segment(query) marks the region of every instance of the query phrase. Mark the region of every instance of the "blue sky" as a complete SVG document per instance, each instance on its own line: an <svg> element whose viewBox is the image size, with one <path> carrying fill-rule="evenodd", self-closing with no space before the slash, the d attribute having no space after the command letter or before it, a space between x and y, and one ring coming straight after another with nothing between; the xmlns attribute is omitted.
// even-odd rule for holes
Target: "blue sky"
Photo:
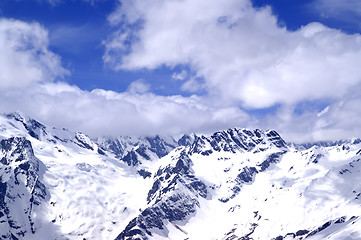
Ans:
<svg viewBox="0 0 361 240"><path fill-rule="evenodd" d="M176 94L189 95L186 91L180 91L180 82L170 81L174 69L161 68L150 71L145 69L138 71L115 71L106 66L103 61L104 47L102 43L114 29L106 19L120 2L111 0L101 1L96 1L92 4L79 0L65 1L52 3L45 1L19 1L5 0L0 3L1 17L18 19L28 22L37 21L49 31L50 49L62 57L63 65L71 71L71 75L66 79L70 84L74 84L85 90L91 90L97 88L118 91L125 91L131 82L138 79L146 79L152 83L155 94L170 95ZM272 10L278 17L279 22L291 30L295 30L311 22L322 22L328 26L352 33L359 32L361 27L351 24L346 24L339 18L322 18L320 12L309 6L313 0L298 1L280 0L267 1L263 0L254 0L253 3L255 7L271 6Z"/></svg>
<svg viewBox="0 0 361 240"><path fill-rule="evenodd" d="M174 69L161 68L150 71L145 69L138 71L115 71L106 66L103 61L104 47L102 43L114 29L106 19L120 2L114 0L96 1L92 4L82 0L62 1L53 3L45 0L21 1L4 0L0 3L1 17L18 19L28 22L37 21L49 31L50 49L62 57L63 65L71 71L71 75L66 79L70 84L74 84L85 90L91 90L97 88L118 91L125 91L131 82L138 79L146 79L152 83L155 94L170 95L176 94L189 95L186 91L180 91L180 82L170 81ZM291 30L295 30L311 22L321 22L330 27L337 28L349 33L360 32L360 26L343 22L343 18L321 17L321 13L309 5L315 1L310 0L300 1L278 0L269 1L265 0L252 0L255 7L271 6L272 10L278 17L279 22Z"/></svg>
<svg viewBox="0 0 361 240"><path fill-rule="evenodd" d="M356 137L361 133L361 124L356 118L358 109L354 109L361 97L356 93L361 81L357 63L360 57L361 5L357 0L307 0L303 1L277 0L270 1L260 0L193 1L97 0L5 0L0 2L0 12L4 51L2 67L5 73L0 77L2 97L1 111L20 111L50 124L84 131L94 136L105 134L179 134L183 132L210 132L227 127L252 127L276 129L293 141L309 141ZM12 36L9 29L17 29Z"/></svg>
<svg viewBox="0 0 361 240"><path fill-rule="evenodd" d="M0 3L1 15L2 17L18 19L23 21L30 22L36 21L48 29L50 42L49 48L61 57L64 66L71 71L71 76L67 77L65 81L76 85L85 90L91 90L97 88L118 91L125 91L130 83L135 80L142 79L149 79L154 86L153 92L165 95L179 94L179 84L175 81L169 81L172 74L171 70L164 68L156 69L152 71L143 70L139 71L115 71L106 66L103 61L104 47L102 43L114 29L107 21L107 17L116 7L119 3L116 1L97 1L92 4L81 0L75 1L66 1L55 3L50 3L46 1L19 1L5 0ZM188 95L184 91L180 94Z"/></svg>

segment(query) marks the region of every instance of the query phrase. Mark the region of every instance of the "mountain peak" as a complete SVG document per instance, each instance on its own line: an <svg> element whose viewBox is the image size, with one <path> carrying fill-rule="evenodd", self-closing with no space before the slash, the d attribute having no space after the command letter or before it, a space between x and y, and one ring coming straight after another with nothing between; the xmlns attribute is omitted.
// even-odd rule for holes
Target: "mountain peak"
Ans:
<svg viewBox="0 0 361 240"><path fill-rule="evenodd" d="M203 136L196 138L190 150L193 153L199 153L203 155L208 155L215 151L219 152L222 151L235 153L236 152L265 151L264 150L270 147L275 147L285 149L287 149L287 146L285 142L276 131L270 130L265 132L261 130L257 129L254 130L233 128L223 131L216 132L209 137Z"/></svg>

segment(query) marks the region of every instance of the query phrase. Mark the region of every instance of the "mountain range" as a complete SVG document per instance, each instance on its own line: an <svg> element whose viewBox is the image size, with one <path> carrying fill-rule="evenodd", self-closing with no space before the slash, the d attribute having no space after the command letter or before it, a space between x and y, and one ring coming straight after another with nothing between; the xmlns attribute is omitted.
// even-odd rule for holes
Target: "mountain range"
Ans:
<svg viewBox="0 0 361 240"><path fill-rule="evenodd" d="M145 239L179 239L183 240L216 239L231 240L270 239L274 240L293 239L361 239L361 139L356 139L331 142L296 144L286 143L276 131L270 130L235 128L221 131L208 135L195 134L185 135L179 138L161 135L138 137L127 136L92 138L83 133L47 126L20 113L0 114L0 239L122 239L126 240Z"/></svg>

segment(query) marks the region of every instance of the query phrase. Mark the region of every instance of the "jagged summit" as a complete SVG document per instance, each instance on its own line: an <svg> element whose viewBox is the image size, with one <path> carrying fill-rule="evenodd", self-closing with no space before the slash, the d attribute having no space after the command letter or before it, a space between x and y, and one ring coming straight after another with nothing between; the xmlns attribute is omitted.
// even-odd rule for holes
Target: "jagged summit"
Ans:
<svg viewBox="0 0 361 240"><path fill-rule="evenodd" d="M258 129L254 130L242 129L236 129L235 128L215 133L209 137L202 136L200 137L196 137L193 144L190 149L190 153L200 153L203 155L208 155L215 151L219 152L222 151L231 152L244 151L248 152L253 151L263 151L269 147L273 146L286 149L287 147L285 142L276 131L271 130L264 132Z"/></svg>
<svg viewBox="0 0 361 240"><path fill-rule="evenodd" d="M265 132L259 129L254 130L235 128L217 132L209 136L203 135L199 136L195 134L185 135L178 139L171 137L164 137L159 135L142 137L120 136L116 138L112 137L104 137L92 139L84 133L78 132L73 133L64 128L58 130L54 127L50 128L41 123L18 112L7 114L3 114L3 118L13 121L6 123L12 125L7 127L3 122L3 129L8 129L14 127L17 131L22 128L32 137L38 140L44 140L56 142L58 141L65 142L72 141L82 147L95 150L94 142L98 145L100 149L104 149L112 153L118 158L122 158L128 154L137 154L144 158L151 158L145 152L145 148L160 158L166 155L175 148L179 146L191 146L192 151L197 151L197 148L203 148L208 147L210 151L218 151L222 150L235 152L237 150L252 151L257 145L262 151L262 146L267 147L271 145L288 148L285 142L276 131L270 130ZM24 134L24 131L19 131L20 133ZM205 155L208 150L204 150Z"/></svg>

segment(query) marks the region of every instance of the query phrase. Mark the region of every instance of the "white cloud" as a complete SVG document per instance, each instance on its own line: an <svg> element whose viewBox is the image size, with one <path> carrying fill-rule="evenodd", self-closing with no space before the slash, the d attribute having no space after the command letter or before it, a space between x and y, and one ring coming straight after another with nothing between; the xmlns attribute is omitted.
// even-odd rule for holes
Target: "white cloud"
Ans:
<svg viewBox="0 0 361 240"><path fill-rule="evenodd" d="M69 73L61 65L60 57L48 50L48 34L46 30L37 23L28 23L16 20L0 19L0 64L1 68L0 75L0 88L14 88L27 86L35 83L52 81L58 77L62 77Z"/></svg>
<svg viewBox="0 0 361 240"><path fill-rule="evenodd" d="M357 88L346 100L336 102L330 106L320 115L318 111L305 112L301 114L295 114L294 107L281 106L275 114L271 114L263 119L256 119L236 107L224 107L216 106L212 99L195 96L188 97L176 96L158 96L151 93L138 93L126 92L120 93L98 89L88 92L62 82L54 83L38 84L25 88L21 88L16 91L0 90L0 112L20 111L51 126L64 127L74 131L82 131L94 137L101 136L140 135L165 134L174 135L193 132L200 133L208 133L232 127L242 127L268 129L275 129L288 141L299 142L329 140L336 140L361 136L361 111L359 107L361 103Z"/></svg>
<svg viewBox="0 0 361 240"><path fill-rule="evenodd" d="M105 41L106 51L103 59L117 70L155 69L164 66L173 67L179 65L188 65L195 74L187 76L188 80L182 86L182 90L193 92L202 89L207 89L209 105L219 108L223 106L242 106L250 109L279 106L277 111L263 118L250 120L243 126L276 129L288 140L298 142L327 140L361 136L360 103L361 96L356 90L361 82L361 38L359 34L350 35L317 23L311 23L295 31L290 31L278 25L277 19L268 7L257 9L252 7L251 2L246 0L209 1L174 0L168 1L163 0L149 1L137 0L129 1L125 0L109 17L110 23L119 27L119 31ZM316 1L325 11L339 8L343 13L347 11L358 15L360 1L334 1L320 0ZM296 108L302 101L322 100L329 103L329 107L322 109L306 109L301 113L297 113ZM219 110L217 116L232 116Z"/></svg>
<svg viewBox="0 0 361 240"><path fill-rule="evenodd" d="M185 91L192 92L196 92L202 90L206 88L205 84L199 79L198 79L194 76L190 77L183 85L182 83L181 89Z"/></svg>
<svg viewBox="0 0 361 240"><path fill-rule="evenodd" d="M263 119L254 123L253 127L260 127L263 129L275 129L288 141L296 142L300 143L305 142L309 142L346 139L353 138L361 138L361 118L359 117L361 114L361 110L359 106L361 105L361 85L359 85L354 88L349 90L344 98L334 102L320 111L316 110L305 109L301 113L297 113L295 105L291 106L284 105L279 107L275 113L267 116Z"/></svg>
<svg viewBox="0 0 361 240"><path fill-rule="evenodd" d="M310 24L294 32L279 27L269 8L253 9L249 1L227 0L211 4L207 1L169 0L141 1L127 1L108 18L114 24L120 24L124 17L140 31L134 32L134 28L121 28L104 43L107 49L104 59L118 69L136 70L143 68L155 69L164 65L172 67L183 63L190 69L182 86L183 90L192 91L207 90L208 95L202 97L194 95L189 97L175 96L159 96L151 93L149 84L142 80L133 81L126 92L120 93L98 89L89 92L63 82L53 82L54 78L64 76L68 72L61 67L60 58L48 50L47 31L38 24L4 19L0 20L0 63L3 69L0 73L0 112L21 111L45 123L87 133L93 136L112 135L178 134L188 132L210 132L231 127L253 127L278 130L288 141L305 141L322 140L361 136L360 106L361 98L359 89L361 70L358 66L361 59L361 35L348 35L317 23ZM328 110L320 113L319 109L296 114L294 109L300 101L325 98L331 99ZM239 108L240 104L252 108L272 106L277 103L281 103L277 111L262 119L253 118ZM138 21L140 16L145 20L144 25Z"/></svg>
<svg viewBox="0 0 361 240"><path fill-rule="evenodd" d="M336 102L330 106L327 112L322 115L316 122L313 133L313 137L316 139L327 140L331 139L336 140L348 138L360 138L361 134L361 121L360 117L361 113L360 107L361 101L360 94L356 97L349 97L340 101Z"/></svg>
<svg viewBox="0 0 361 240"><path fill-rule="evenodd" d="M149 93L150 84L141 79L131 83L127 91L122 93L97 89L90 91L85 91L61 81L52 81L57 77L61 77L69 72L61 67L60 57L48 50L48 32L37 23L28 23L16 20L0 19L0 64L1 68L0 75L0 112L6 112L20 111L47 124L85 132L93 136L111 135L115 136L124 135L175 134L190 132L204 132L215 131L223 128L243 126L250 117L240 109L233 107L215 107L206 99L195 96L188 97L176 96L159 96ZM224 114L231 114L227 117L223 117Z"/></svg>
<svg viewBox="0 0 361 240"><path fill-rule="evenodd" d="M149 91L151 86L142 79L138 79L140 80L133 81L129 86L127 90L128 92L133 93L145 93Z"/></svg>
<svg viewBox="0 0 361 240"><path fill-rule="evenodd" d="M117 69L136 70L145 68L155 69L165 65L171 67L181 64L188 64L198 77L203 77L205 86L210 96L219 98L225 104L240 104L249 108L260 108L269 107L275 104L295 104L300 101L327 98L341 98L349 88L361 82L361 69L358 64L361 60L361 38L359 34L349 35L327 27L319 23L311 23L294 32L279 26L276 18L268 7L255 9L248 0L230 0L209 2L205 0L194 1L190 0L159 0L153 1L135 0L129 1L125 0L109 18L110 23L119 26L120 30L105 42L106 50L104 61ZM193 90L190 83L182 89Z"/></svg>
<svg viewBox="0 0 361 240"><path fill-rule="evenodd" d="M196 96L187 97L175 96L158 96L151 93L138 93L126 92L120 93L98 89L89 92L81 90L75 86L71 86L65 83L58 82L37 85L16 91L0 91L0 112L20 111L48 124L60 127L66 127L72 130L84 132L93 136L145 135L154 134L176 134L196 132L211 132L221 129L244 126L249 120L249 116L241 110L233 107L223 108L215 108L209 105L206 100Z"/></svg>

